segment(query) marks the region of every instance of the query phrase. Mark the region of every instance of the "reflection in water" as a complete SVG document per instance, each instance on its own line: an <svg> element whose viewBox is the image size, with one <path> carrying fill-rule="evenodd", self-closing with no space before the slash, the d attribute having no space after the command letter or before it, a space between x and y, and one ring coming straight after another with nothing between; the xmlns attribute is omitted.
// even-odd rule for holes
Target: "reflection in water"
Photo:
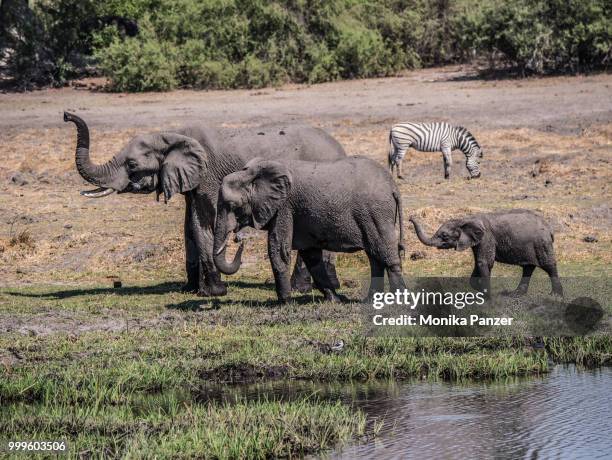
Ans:
<svg viewBox="0 0 612 460"><path fill-rule="evenodd" d="M335 458L566 458L612 458L612 399L609 392L612 387L612 368L583 371L571 366L557 366L551 373L543 377L515 379L491 382L449 383L441 382L411 382L399 384L392 382L377 382L365 384L320 384L301 382L279 382L257 385L209 388L200 395L202 399L232 401L238 398L256 399L260 398L289 400L306 395L322 399L341 400L365 411L371 423L375 420L382 420L383 426L377 437L369 441L345 447L342 451L329 453L324 457Z"/></svg>

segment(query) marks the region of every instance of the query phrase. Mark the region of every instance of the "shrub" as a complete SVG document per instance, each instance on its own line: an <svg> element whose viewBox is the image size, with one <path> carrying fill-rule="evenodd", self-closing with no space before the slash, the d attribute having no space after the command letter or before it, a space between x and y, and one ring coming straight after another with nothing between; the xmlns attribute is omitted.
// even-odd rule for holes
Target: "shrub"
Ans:
<svg viewBox="0 0 612 460"><path fill-rule="evenodd" d="M29 8L24 0L3 0L0 4L0 63L6 61L6 71L25 87L62 84L65 80L91 71L94 55L98 71L111 78L111 89L126 91L164 90L178 87L213 88L258 87L286 82L320 82L344 78L356 78L390 75L402 69L467 61L477 56L488 57L491 63L515 66L523 72L537 73L590 70L607 66L612 56L612 24L609 0L519 0L512 2L497 0L379 0L185 0L48 0L32 2L35 6ZM129 38L134 25L124 18L134 18L139 24L140 35ZM116 16L123 20L101 32L100 27Z"/></svg>
<svg viewBox="0 0 612 460"><path fill-rule="evenodd" d="M147 17L140 24L140 34L136 37L122 40L115 36L107 47L100 48L96 51L95 55L104 74L110 78L110 88L115 91L164 91L176 88L178 84L176 77L177 70L176 61L176 49L169 43L160 42L157 37L148 19Z"/></svg>
<svg viewBox="0 0 612 460"><path fill-rule="evenodd" d="M308 47L305 54L305 66L308 68L306 72L307 76L306 80L310 83L317 83L335 80L340 77L340 69L337 62L335 54L330 51L324 43L316 43Z"/></svg>
<svg viewBox="0 0 612 460"><path fill-rule="evenodd" d="M477 32L473 38L479 48L490 54L500 53L505 61L516 66L523 72L542 73L560 71L574 71L587 70L608 64L611 56L612 42L612 20L603 0L562 0L534 1L523 0L486 7Z"/></svg>
<svg viewBox="0 0 612 460"><path fill-rule="evenodd" d="M249 55L244 61L243 69L241 73L240 81L240 85L252 88L259 88L267 86L272 82L271 64L262 61L253 55Z"/></svg>
<svg viewBox="0 0 612 460"><path fill-rule="evenodd" d="M225 59L218 60L210 59L206 48L202 42L197 40L190 40L179 48L178 67L178 72L177 76L180 83L183 86L194 88L207 88L214 89L231 88L236 86L238 73L237 66Z"/></svg>
<svg viewBox="0 0 612 460"><path fill-rule="evenodd" d="M377 31L356 27L347 27L342 30L338 44L335 51L336 59L340 64L341 74L343 78L348 78L367 77L386 74L393 69L393 64L389 65L392 59L384 45L381 35Z"/></svg>

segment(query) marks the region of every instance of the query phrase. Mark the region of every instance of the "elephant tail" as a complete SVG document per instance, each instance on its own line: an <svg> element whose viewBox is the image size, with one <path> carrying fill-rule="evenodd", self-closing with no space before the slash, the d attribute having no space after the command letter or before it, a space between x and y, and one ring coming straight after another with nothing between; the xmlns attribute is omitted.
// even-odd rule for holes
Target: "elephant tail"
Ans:
<svg viewBox="0 0 612 460"><path fill-rule="evenodd" d="M397 190L393 192L393 196L396 204L395 217L395 223L399 223L399 234L398 251L400 258L404 258L405 254L404 234L403 221L403 211L402 207L401 196Z"/></svg>

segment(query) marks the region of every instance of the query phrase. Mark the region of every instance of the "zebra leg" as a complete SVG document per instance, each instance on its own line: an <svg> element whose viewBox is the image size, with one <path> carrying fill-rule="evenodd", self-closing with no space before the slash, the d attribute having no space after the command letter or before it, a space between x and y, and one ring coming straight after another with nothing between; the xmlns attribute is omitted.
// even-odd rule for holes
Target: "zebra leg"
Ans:
<svg viewBox="0 0 612 460"><path fill-rule="evenodd" d="M398 179L403 179L402 170L402 161L404 161L400 159L397 163L397 175Z"/></svg>
<svg viewBox="0 0 612 460"><path fill-rule="evenodd" d="M449 179L452 164L452 160L451 149L448 147L442 147L442 151L444 163L444 173L445 179Z"/></svg>

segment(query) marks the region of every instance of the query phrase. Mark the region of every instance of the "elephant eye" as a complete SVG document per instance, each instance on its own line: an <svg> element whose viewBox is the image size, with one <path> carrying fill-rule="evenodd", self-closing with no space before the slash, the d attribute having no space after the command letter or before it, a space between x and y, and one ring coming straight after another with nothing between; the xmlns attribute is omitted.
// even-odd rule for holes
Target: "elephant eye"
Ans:
<svg viewBox="0 0 612 460"><path fill-rule="evenodd" d="M129 160L128 162L128 166L130 169L134 169L138 166L136 161L134 160Z"/></svg>

